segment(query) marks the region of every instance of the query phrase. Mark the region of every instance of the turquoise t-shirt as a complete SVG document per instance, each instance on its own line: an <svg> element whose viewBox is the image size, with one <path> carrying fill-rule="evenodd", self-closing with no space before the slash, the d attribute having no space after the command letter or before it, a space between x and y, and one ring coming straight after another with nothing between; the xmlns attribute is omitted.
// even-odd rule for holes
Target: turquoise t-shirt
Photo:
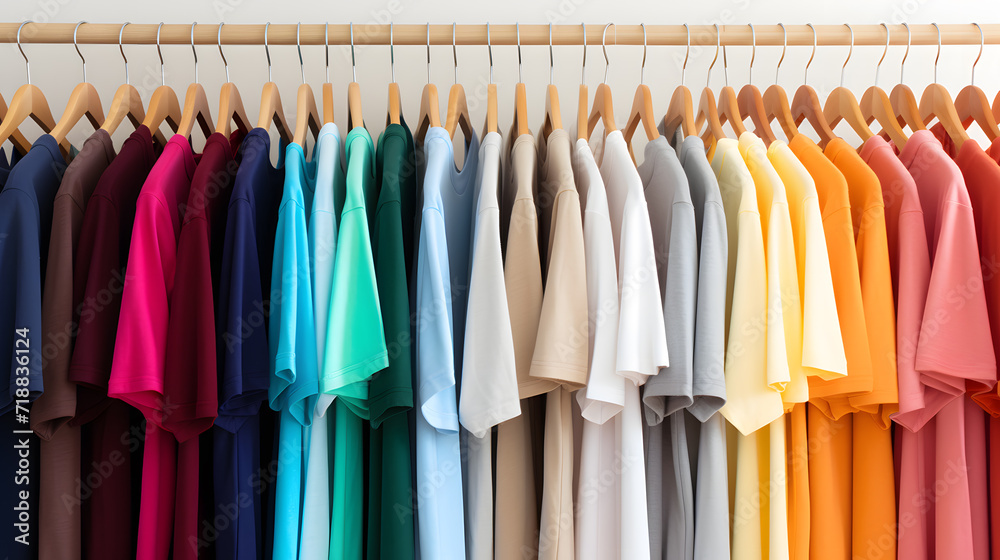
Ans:
<svg viewBox="0 0 1000 560"><path fill-rule="evenodd" d="M369 415L367 403L368 381L372 374L389 366L369 231L369 210L376 195L373 142L367 131L359 126L349 133L345 142L347 165L346 195L338 231L332 292L322 375L324 392L338 395L334 407L332 506L330 537L330 559L360 560L362 555L364 508L363 422Z"/></svg>
<svg viewBox="0 0 1000 560"><path fill-rule="evenodd" d="M269 347L273 373L269 390L270 408L280 412L278 455L278 473L275 494L275 503L273 557L293 560L298 558L304 455L303 435L310 423L318 389L318 368L306 224L306 217L311 207L316 167L313 162L306 162L302 147L291 143L286 149L285 180L276 233L272 271L270 302Z"/></svg>
<svg viewBox="0 0 1000 560"><path fill-rule="evenodd" d="M315 191L307 225L308 231L309 261L311 266L317 355L323 357L325 350L330 300L332 293L339 216L344 203L345 189L345 177L339 130L335 123L326 123L318 134L313 157L317 164ZM330 543L330 430L331 416L325 413L335 397L321 392L315 402L312 422L306 431L308 435L305 442L305 469L301 529L299 551L302 559L328 558Z"/></svg>

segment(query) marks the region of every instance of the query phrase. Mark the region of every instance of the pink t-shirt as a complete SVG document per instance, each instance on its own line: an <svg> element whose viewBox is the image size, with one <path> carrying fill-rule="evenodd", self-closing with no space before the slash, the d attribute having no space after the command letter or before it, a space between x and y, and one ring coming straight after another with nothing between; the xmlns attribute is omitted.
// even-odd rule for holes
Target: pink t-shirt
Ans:
<svg viewBox="0 0 1000 560"><path fill-rule="evenodd" d="M176 438L162 428L165 419L174 409L164 398L164 369L170 301L174 285L177 245L182 223L182 206L188 198L191 179L195 169L195 158L187 139L175 135L166 145L162 154L151 170L138 197L108 391L109 396L124 400L142 411L146 420L146 432L136 558L143 560L167 560L172 540L178 452Z"/></svg>

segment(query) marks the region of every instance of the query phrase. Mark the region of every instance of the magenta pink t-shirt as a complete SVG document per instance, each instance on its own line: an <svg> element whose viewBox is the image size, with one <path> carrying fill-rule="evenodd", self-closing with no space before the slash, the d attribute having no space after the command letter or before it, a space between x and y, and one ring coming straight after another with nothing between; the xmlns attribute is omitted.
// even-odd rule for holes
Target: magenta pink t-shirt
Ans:
<svg viewBox="0 0 1000 560"><path fill-rule="evenodd" d="M166 145L162 154L151 170L138 197L108 391L110 396L126 401L142 411L146 420L146 429L137 548L137 560L167 560L171 546L177 467L177 442L173 435L162 429L165 417L173 413L173 405L164 398L164 368L170 301L174 284L177 244L181 229L183 204L187 199L196 160L187 140L181 136L174 136Z"/></svg>

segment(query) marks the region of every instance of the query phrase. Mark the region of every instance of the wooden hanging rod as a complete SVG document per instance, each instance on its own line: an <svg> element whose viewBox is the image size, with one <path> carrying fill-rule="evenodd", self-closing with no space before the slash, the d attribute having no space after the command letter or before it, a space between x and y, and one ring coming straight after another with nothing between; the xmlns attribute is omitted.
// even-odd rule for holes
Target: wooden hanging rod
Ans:
<svg viewBox="0 0 1000 560"><path fill-rule="evenodd" d="M72 44L75 23L28 23L21 31L21 43ZM222 42L226 45L263 45L265 24L225 24L222 30ZM81 44L118 44L121 23L85 23L78 29L77 42ZM685 46L689 37L683 25L645 25L646 41L649 46ZM979 45L982 38L975 24L940 24L940 37L942 45ZM354 45L389 45L389 24L354 24ZM428 40L426 24L394 24L392 42L396 45L425 45ZM643 31L639 25L623 24L611 26L607 33L607 45L643 45ZM816 45L850 45L851 33L845 25L815 25ZM885 29L878 24L852 25L855 46L885 45ZM487 33L485 24L458 24L454 34L457 45L486 45ZM156 44L157 24L129 24L124 31L123 44ZM581 25L560 24L552 26L552 45L581 45L584 41ZM164 45L191 44L191 24L164 24L160 34L160 43ZM522 24L520 28L520 44L533 46L549 44L549 26L545 24ZM721 44L726 45L752 45L749 25L720 25ZM296 24L271 24L268 33L268 45L296 45ZM783 30L777 25L755 25L756 45L761 46L782 46L784 39ZM910 24L910 44L915 45L938 45L938 31L930 24ZM517 37L515 24L490 24L490 41L492 45L516 45ZM812 46L813 32L807 25L785 25L788 46ZM690 25L690 36L692 45L715 45L716 31L713 25ZM324 24L301 24L300 41L302 45L324 45ZM328 45L347 45L351 44L351 25L344 23L329 24ZM196 24L193 41L200 45L217 45L218 24ZM430 45L452 45L452 24L431 24L430 29ZM15 43L20 22L0 23L0 43ZM601 45L605 24L587 24L586 29L586 45ZM984 44L1000 44L1000 24L981 24ZM903 25L888 25L890 45L907 44L907 31Z"/></svg>

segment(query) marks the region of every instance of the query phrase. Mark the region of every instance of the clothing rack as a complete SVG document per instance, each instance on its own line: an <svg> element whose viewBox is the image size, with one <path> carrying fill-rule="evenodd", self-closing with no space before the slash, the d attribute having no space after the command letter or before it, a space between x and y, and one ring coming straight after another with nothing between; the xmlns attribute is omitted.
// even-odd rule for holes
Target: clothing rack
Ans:
<svg viewBox="0 0 1000 560"><path fill-rule="evenodd" d="M767 46L851 45L852 31L845 25L784 25L758 25L735 24L718 26L718 40L721 45L752 45ZM273 24L268 27L267 43L271 45L323 45L326 32L326 45L345 45L358 45L390 45L390 24L311 23L301 25L301 29L295 24ZM645 33L639 24L612 25L607 31L606 40L607 45L641 45L660 46L707 45L716 43L716 25L645 25ZM457 24L453 32L452 24L392 24L392 41L393 45L453 45L474 45L487 45L487 24ZM495 45L573 45L584 44L583 26L576 24L551 25L545 24L489 24L489 42ZM1000 24L981 24L982 36L976 24L940 24L940 45L1000 44ZM31 23L23 26L20 43L72 44L76 23ZM906 45L908 40L911 45L938 45L938 30L931 24L909 25L909 34L904 25L887 25L890 45ZM264 45L265 24L225 24L221 33L221 42L227 45ZM118 45L122 23L84 23L77 31L76 43ZM852 25L854 46L886 45L886 28L877 24ZM122 36L122 43L151 45L157 42L157 24L128 24ZM192 44L192 24L163 24L158 43L167 45ZM214 45L220 40L218 24L194 24L193 44ZM17 30L22 22L0 23L0 43L17 43ZM585 42L589 45L601 45L606 24L587 24Z"/></svg>

